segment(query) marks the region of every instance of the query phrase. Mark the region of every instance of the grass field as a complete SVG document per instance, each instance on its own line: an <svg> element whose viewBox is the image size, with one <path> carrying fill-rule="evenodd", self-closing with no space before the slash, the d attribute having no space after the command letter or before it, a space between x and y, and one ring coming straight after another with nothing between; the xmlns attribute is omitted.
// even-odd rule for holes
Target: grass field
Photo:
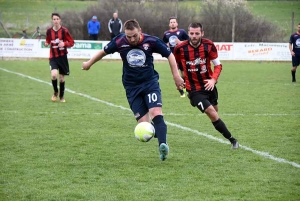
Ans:
<svg viewBox="0 0 300 201"><path fill-rule="evenodd" d="M208 118L190 105L187 98L180 98L175 88L168 65L164 62L156 63L156 68L159 73L164 105L163 110L168 127L168 142L170 146L170 154L166 161L160 162L156 138L147 143L138 142L134 137L133 132L136 122L129 109L121 82L121 62L104 61L97 64L88 72L81 71L81 61L70 61L71 74L66 80L66 103L51 102L52 89L48 64L48 60L24 61L6 61L0 60L0 139L0 156L1 160L0 177L0 200L6 201L25 200L108 200L129 200L133 201L146 200L166 201L227 200L286 200L293 201L300 200L300 107L299 103L300 91L299 83L292 84L290 73L290 62L223 62L224 68L218 84L220 116L241 144L240 150L232 150L225 140L213 127Z"/></svg>
<svg viewBox="0 0 300 201"><path fill-rule="evenodd" d="M61 1L39 0L22 1L18 0L0 0L0 9L1 15L0 19L2 20L6 27L12 35L16 32L19 32L23 29L28 29L29 32L33 32L37 26L41 26L41 31L45 32L47 27L51 24L50 14L55 11L62 13L63 12L69 10L76 12L84 10L91 5L96 3L96 1L69 1L65 0ZM279 29L283 29L287 35L284 41L288 41L290 35L292 31L291 23L292 12L295 12L295 24L292 30L296 32L296 26L300 21L300 1L248 1L247 4L253 13L257 16L263 17L279 26ZM187 4L198 9L201 2L197 1L183 1L179 4ZM1 27L0 32L0 37L8 37ZM101 17L98 18L101 22Z"/></svg>

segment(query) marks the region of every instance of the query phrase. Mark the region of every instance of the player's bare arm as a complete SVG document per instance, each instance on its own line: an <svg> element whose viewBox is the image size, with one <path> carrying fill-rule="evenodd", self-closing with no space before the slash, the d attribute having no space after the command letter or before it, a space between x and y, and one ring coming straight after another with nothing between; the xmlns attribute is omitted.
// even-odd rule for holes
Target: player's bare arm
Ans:
<svg viewBox="0 0 300 201"><path fill-rule="evenodd" d="M89 70L92 65L103 58L103 57L107 55L104 50L100 50L99 52L94 55L91 59L86 62L83 62L82 65L82 70Z"/></svg>
<svg viewBox="0 0 300 201"><path fill-rule="evenodd" d="M289 49L292 56L295 56L295 52L294 54L292 47L292 44L289 43Z"/></svg>
<svg viewBox="0 0 300 201"><path fill-rule="evenodd" d="M178 90L179 89L183 89L184 87L184 81L181 77L178 70L176 61L174 55L171 53L168 58L169 63L175 84Z"/></svg>

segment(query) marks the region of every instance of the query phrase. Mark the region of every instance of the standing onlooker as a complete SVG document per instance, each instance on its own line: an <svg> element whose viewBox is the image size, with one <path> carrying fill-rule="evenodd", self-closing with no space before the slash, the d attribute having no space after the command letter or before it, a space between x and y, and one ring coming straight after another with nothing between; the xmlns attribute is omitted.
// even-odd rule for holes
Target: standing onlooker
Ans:
<svg viewBox="0 0 300 201"><path fill-rule="evenodd" d="M116 36L120 34L122 31L122 25L123 27L121 19L118 18L118 13L116 12L114 13L113 14L113 18L110 19L108 23L108 28L111 35L111 39L112 39Z"/></svg>
<svg viewBox="0 0 300 201"><path fill-rule="evenodd" d="M181 41L186 40L188 40L189 36L188 35L184 29L179 29L178 26L177 18L175 17L170 17L169 20L169 30L164 32L163 40L170 48L172 52L173 52L176 45L181 43ZM180 93L180 97L185 97L185 94L183 89L178 89L179 93ZM182 77L184 77L183 72L183 70L181 66L178 66L179 69Z"/></svg>
<svg viewBox="0 0 300 201"><path fill-rule="evenodd" d="M292 77L292 82L296 82L296 70L300 63L300 23L299 23L297 28L297 32L291 35L289 42L289 49L291 53L292 57L292 71L291 69Z"/></svg>
<svg viewBox="0 0 300 201"><path fill-rule="evenodd" d="M142 33L139 23L135 20L129 20L124 23L125 30L125 34L121 34L117 36L106 45L103 49L98 52L87 62L83 62L82 67L83 70L89 70L91 66L108 54L119 52L123 62L123 70L122 81L125 89L128 102L135 118L139 122L149 122L152 120L155 130L155 134L158 139L160 156L160 160L166 160L169 150L167 142L167 126L164 120L162 109L162 99L160 86L158 81L159 79L159 74L154 68L153 58L152 53L158 53L167 58L169 63L175 84L178 88L182 88L185 84L179 74L174 56L165 43L159 38Z"/></svg>
<svg viewBox="0 0 300 201"><path fill-rule="evenodd" d="M64 76L70 74L68 61L67 54L68 54L67 47L72 47L74 44L74 40L70 34L67 28L61 25L61 19L59 13L52 13L52 19L53 27L47 29L46 36L46 40L44 44L46 46L50 45L50 54L49 59L51 74L52 83L54 91L54 93L51 99L54 103L57 99L58 94L57 79L57 75L59 70L59 79L60 85L59 90L60 90L59 94L60 102L65 102L64 96L65 84Z"/></svg>
<svg viewBox="0 0 300 201"><path fill-rule="evenodd" d="M98 36L101 26L100 22L98 21L96 16L93 16L91 20L89 21L87 25L89 37L90 40L98 40Z"/></svg>
<svg viewBox="0 0 300 201"><path fill-rule="evenodd" d="M218 58L218 52L213 42L208 39L202 38L204 34L202 26L200 23L191 23L188 28L189 40L184 41L175 47L174 52L177 63L182 65L184 72L186 88L191 105L198 108L201 112L207 114L216 130L221 133L224 137L230 141L233 149L237 149L239 145L238 141L233 137L223 121L219 118L218 111L218 92L215 85L222 70L222 65ZM214 65L214 71L211 67L211 61Z"/></svg>

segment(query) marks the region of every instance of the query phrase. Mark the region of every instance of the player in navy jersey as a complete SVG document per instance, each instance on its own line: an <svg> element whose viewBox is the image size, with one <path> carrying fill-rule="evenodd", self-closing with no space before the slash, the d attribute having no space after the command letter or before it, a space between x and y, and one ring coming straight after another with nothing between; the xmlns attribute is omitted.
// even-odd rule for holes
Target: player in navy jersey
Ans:
<svg viewBox="0 0 300 201"><path fill-rule="evenodd" d="M83 62L82 67L83 70L89 70L92 65L103 58L106 54L111 54L115 52L119 52L123 62L123 68L122 81L125 89L128 102L137 122L152 122L155 129L155 134L158 139L160 156L160 160L166 160L169 150L167 143L167 128L162 113L162 103L161 90L158 82L159 76L154 67L152 53L158 53L167 58L172 72L175 83L178 89L184 87L184 82L179 74L174 56L168 46L161 40L159 38L142 33L139 23L135 20L129 20L124 23L125 33L117 36L87 62Z"/></svg>
<svg viewBox="0 0 300 201"><path fill-rule="evenodd" d="M198 108L203 113L207 114L216 130L220 132L223 136L231 142L233 150L239 147L238 141L233 137L223 121L219 118L218 111L218 93L215 85L222 70L222 65L219 60L217 50L213 42L210 40L203 38L204 32L200 23L191 23L188 28L189 39L176 46L174 50L175 57L178 64L182 65L184 72L186 88L191 105ZM214 70L211 69L211 61L214 65Z"/></svg>
<svg viewBox="0 0 300 201"><path fill-rule="evenodd" d="M296 82L296 70L300 63L300 23L299 23L297 28L297 32L291 35L289 42L289 49L291 53L292 57L292 71L291 69L292 77L292 82Z"/></svg>
<svg viewBox="0 0 300 201"><path fill-rule="evenodd" d="M164 32L163 41L170 47L172 52L173 52L176 45L181 43L182 41L187 40L189 39L188 35L184 29L179 29L178 26L177 18L175 17L170 17L169 20L169 30ZM185 94L183 89L179 89L178 91L179 91L181 97L185 97ZM179 69L182 77L183 79L183 70L181 66L178 66Z"/></svg>
<svg viewBox="0 0 300 201"><path fill-rule="evenodd" d="M59 83L60 81L59 94L60 102L65 102L64 94L65 86L65 75L69 75L69 67L67 55L68 51L67 52L67 47L72 47L74 44L74 40L66 27L61 26L61 19L59 13L52 13L52 20L53 26L46 31L46 40L44 45L47 47L50 43L50 54L49 59L51 74L52 83L54 91L54 93L51 99L54 103L56 101L58 96L57 77L59 71Z"/></svg>

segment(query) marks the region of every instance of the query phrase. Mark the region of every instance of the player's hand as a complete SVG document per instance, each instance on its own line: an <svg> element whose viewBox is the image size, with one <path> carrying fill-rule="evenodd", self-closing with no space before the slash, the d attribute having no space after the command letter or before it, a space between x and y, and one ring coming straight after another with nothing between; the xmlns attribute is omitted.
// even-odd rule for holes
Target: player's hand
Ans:
<svg viewBox="0 0 300 201"><path fill-rule="evenodd" d="M295 56L295 54L293 50L291 53L292 56Z"/></svg>
<svg viewBox="0 0 300 201"><path fill-rule="evenodd" d="M44 44L45 48L46 47L49 45L46 41Z"/></svg>
<svg viewBox="0 0 300 201"><path fill-rule="evenodd" d="M207 79L203 81L206 82L205 86L204 84L205 90L212 91L214 88L216 81L215 79Z"/></svg>
<svg viewBox="0 0 300 201"><path fill-rule="evenodd" d="M89 70L91 66L89 63L90 62L83 62L82 65L82 70Z"/></svg>
<svg viewBox="0 0 300 201"><path fill-rule="evenodd" d="M65 46L64 42L60 41L58 45L59 48L61 48Z"/></svg>
<svg viewBox="0 0 300 201"><path fill-rule="evenodd" d="M179 76L175 76L177 77L174 77L175 84L177 88L177 89L181 89L182 90L185 86L184 80Z"/></svg>

